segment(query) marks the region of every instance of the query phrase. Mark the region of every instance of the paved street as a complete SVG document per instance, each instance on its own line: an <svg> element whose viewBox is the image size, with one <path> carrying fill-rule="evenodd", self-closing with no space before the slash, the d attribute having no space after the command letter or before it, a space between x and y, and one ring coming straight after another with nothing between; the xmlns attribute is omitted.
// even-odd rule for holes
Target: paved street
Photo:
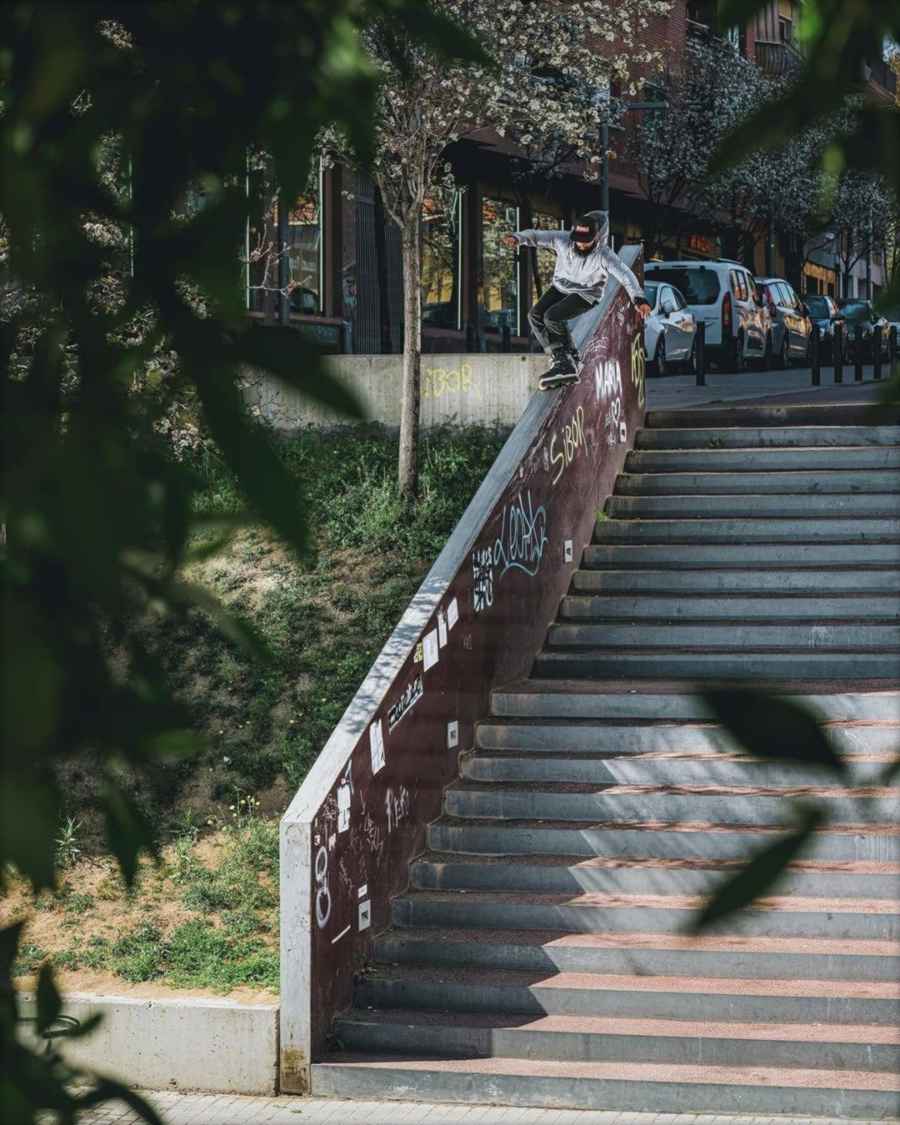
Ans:
<svg viewBox="0 0 900 1125"><path fill-rule="evenodd" d="M863 369L864 381L855 383L853 369L844 367L843 384L834 384L832 367L821 368L821 387L812 387L810 369L792 369L764 372L751 371L739 374L717 372L706 373L706 386L698 387L694 375L677 375L647 379L647 404L652 409L672 409L716 402L765 399L775 402L820 402L876 400L881 384L873 381L873 368L868 366Z"/></svg>
<svg viewBox="0 0 900 1125"><path fill-rule="evenodd" d="M771 1116L728 1116L584 1111L398 1102L371 1102L285 1097L258 1098L221 1095L151 1093L146 1095L169 1125L353 1125L483 1125L657 1125L847 1125L847 1121ZM92 1125L135 1125L141 1119L120 1103L109 1103L81 1120ZM854 1125L870 1125L862 1120Z"/></svg>

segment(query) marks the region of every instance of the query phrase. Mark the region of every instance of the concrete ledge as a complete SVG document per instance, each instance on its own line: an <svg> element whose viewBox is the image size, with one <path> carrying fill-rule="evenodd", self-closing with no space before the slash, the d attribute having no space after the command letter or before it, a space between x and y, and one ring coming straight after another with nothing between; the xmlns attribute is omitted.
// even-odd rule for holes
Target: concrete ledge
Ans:
<svg viewBox="0 0 900 1125"><path fill-rule="evenodd" d="M66 1061L146 1089L270 1095L277 1092L279 1006L275 1003L243 1004L224 998L154 999L72 993L65 997L63 1013L83 1021L96 1012L104 1016L98 1029L84 1040L63 1041ZM34 997L22 997L23 1015L34 1014Z"/></svg>

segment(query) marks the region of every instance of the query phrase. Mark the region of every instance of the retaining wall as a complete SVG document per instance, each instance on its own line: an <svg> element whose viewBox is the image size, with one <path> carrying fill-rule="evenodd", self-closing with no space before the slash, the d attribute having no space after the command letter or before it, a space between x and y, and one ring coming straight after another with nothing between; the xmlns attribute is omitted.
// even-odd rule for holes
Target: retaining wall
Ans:
<svg viewBox="0 0 900 1125"><path fill-rule="evenodd" d="M496 424L512 428L517 423L549 362L544 354L430 354L422 356L421 409L420 423L423 429L446 423L467 424ZM361 403L365 419L399 429L401 396L401 355L343 355L324 357L327 366L337 380L355 392ZM287 433L307 425L332 426L347 422L345 418L268 376L248 374L244 398L276 429Z"/></svg>
<svg viewBox="0 0 900 1125"><path fill-rule="evenodd" d="M310 1061L322 1054L335 1012L350 1006L354 971L364 963L373 933L389 925L390 899L407 885L409 860L423 849L426 824L440 814L443 788L456 778L458 753L473 746L474 723L486 713L490 688L526 676L593 529L597 511L611 490L644 413L644 355L636 315L619 285L611 282L602 303L577 326L575 336L586 358L580 384L533 397L488 474L285 814L281 829L281 1088L288 1092L308 1092ZM639 248L626 246L622 255L638 267Z"/></svg>

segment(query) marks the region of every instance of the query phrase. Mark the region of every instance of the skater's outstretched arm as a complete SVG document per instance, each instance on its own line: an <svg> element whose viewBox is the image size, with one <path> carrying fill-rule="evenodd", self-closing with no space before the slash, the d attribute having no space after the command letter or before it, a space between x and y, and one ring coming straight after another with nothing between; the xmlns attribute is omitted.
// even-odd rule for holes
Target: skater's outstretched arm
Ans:
<svg viewBox="0 0 900 1125"><path fill-rule="evenodd" d="M607 246L603 248L602 253L603 264L608 274L621 284L634 304L638 305L642 304L648 305L642 287L635 274L613 249Z"/></svg>
<svg viewBox="0 0 900 1125"><path fill-rule="evenodd" d="M523 245L528 246L534 246L555 247L568 241L568 233L560 230L537 230L528 229L511 233L503 237L507 246Z"/></svg>

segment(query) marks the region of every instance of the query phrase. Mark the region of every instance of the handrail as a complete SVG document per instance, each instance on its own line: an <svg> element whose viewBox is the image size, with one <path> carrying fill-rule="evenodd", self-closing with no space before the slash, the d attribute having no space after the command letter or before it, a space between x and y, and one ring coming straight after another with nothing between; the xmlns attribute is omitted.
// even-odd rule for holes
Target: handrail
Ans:
<svg viewBox="0 0 900 1125"><path fill-rule="evenodd" d="M612 278L601 303L574 326L573 335L584 356L582 382L558 392L535 394L294 798L281 823L281 1088L287 1092L308 1093L311 1061L323 1048L334 1014L351 1003L353 971L364 961L374 929L388 925L391 897L405 887L410 859L422 849L426 824L440 814L442 789L456 777L458 754L473 746L475 722L485 714L492 687L525 676L593 529L597 507L610 492L644 412L644 347L630 300ZM622 257L639 269L640 248L624 247Z"/></svg>

